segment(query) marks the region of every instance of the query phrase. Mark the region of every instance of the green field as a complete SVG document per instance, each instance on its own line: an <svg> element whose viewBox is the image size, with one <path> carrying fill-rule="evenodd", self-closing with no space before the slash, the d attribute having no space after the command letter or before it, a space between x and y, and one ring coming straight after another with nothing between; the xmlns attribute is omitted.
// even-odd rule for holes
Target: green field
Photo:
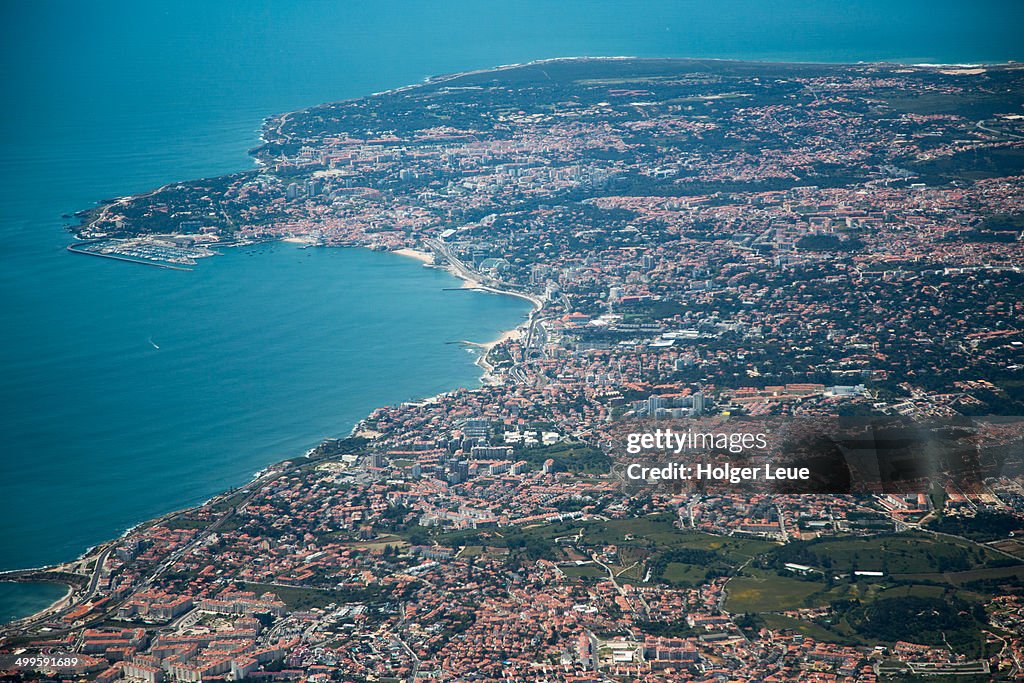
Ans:
<svg viewBox="0 0 1024 683"><path fill-rule="evenodd" d="M725 607L731 613L784 611L804 606L804 602L813 594L822 590L824 584L813 581L804 581L792 578L778 576L771 572L757 569L745 569L741 575L729 581L727 588L728 596Z"/></svg>
<svg viewBox="0 0 1024 683"><path fill-rule="evenodd" d="M921 573L893 575L895 579L914 581L931 581L951 584L955 586L960 586L966 583L983 579L994 579L1010 577L1024 578L1024 564L1014 566L985 568L956 572L932 573Z"/></svg>
<svg viewBox="0 0 1024 683"><path fill-rule="evenodd" d="M561 566L560 569L567 577L574 578L608 578L608 572L600 566L593 564L584 564L586 565L568 566Z"/></svg>
<svg viewBox="0 0 1024 683"><path fill-rule="evenodd" d="M883 98L889 106L896 110L922 114L955 114L977 120L991 117L998 113L1005 112L1010 104L1006 101L1009 97L1019 102L1021 96L1016 93L989 93L967 91L960 93L934 93L916 94L912 97L901 93L895 93Z"/></svg>
<svg viewBox="0 0 1024 683"><path fill-rule="evenodd" d="M787 561L809 564L836 573L848 573L853 570L878 571L894 574L934 573L938 571L964 571L983 567L1004 557L992 550L967 541L921 533L908 533L865 537L834 538L817 542L790 545L776 551L776 556Z"/></svg>
<svg viewBox="0 0 1024 683"><path fill-rule="evenodd" d="M832 567L829 576L843 568L842 563L870 570L893 566L930 567L939 562L971 565L973 569L957 572L924 572L913 574L890 575L883 578L831 581L819 576L814 580L803 580L778 573L770 564L746 568L727 584L726 609L736 615L759 615L746 618L756 625L758 619L770 628L791 630L821 641L872 645L889 644L900 638L931 645L941 644L944 631L956 650L969 656L978 656L983 648L978 622L973 616L987 599L984 593L993 591L991 585L961 585L980 580L1015 579L1024 576L1024 565L986 568L984 564L1005 561L988 549L969 542L916 534L901 534L872 537L834 538L819 543L805 544L803 550L817 561L831 553ZM830 618L811 623L786 617L777 612L830 605L838 611ZM933 606L960 605L928 622ZM899 619L921 622L908 631L899 629ZM770 561L775 552L754 562ZM907 615L898 614L899 609L908 610ZM917 609L918 603L929 608Z"/></svg>
<svg viewBox="0 0 1024 683"><path fill-rule="evenodd" d="M728 583L728 598L725 605L726 609L733 613L779 612L802 608L827 606L837 601L852 600L867 603L883 598L912 596L923 597L940 597L944 595L955 595L963 599L974 602L985 600L984 596L977 592L955 588L951 585L915 584L895 584L890 580L862 581L853 582L845 581L836 582L830 586L824 581L806 581L778 575L771 571L758 569L747 569ZM941 581L941 575L921 575L921 579L930 578ZM979 570L985 573L1006 570Z"/></svg>
<svg viewBox="0 0 1024 683"><path fill-rule="evenodd" d="M662 578L674 584L681 585L695 586L705 582L706 567L695 565L676 562L670 562L667 565Z"/></svg>
<svg viewBox="0 0 1024 683"><path fill-rule="evenodd" d="M345 543L346 546L369 551L382 550L386 547L402 548L406 547L410 544L402 537L394 534L382 534L373 539L362 541L350 541Z"/></svg>
<svg viewBox="0 0 1024 683"><path fill-rule="evenodd" d="M774 543L753 539L718 536L690 530L680 530L674 526L674 515L658 514L638 518L593 522L577 525L584 529L584 544L598 543L622 545L659 550L686 548L715 551L729 561L740 562L778 546Z"/></svg>
<svg viewBox="0 0 1024 683"><path fill-rule="evenodd" d="M176 530L184 530L188 529L193 530L204 529L210 526L212 522L206 519L197 519L186 516L178 516L167 521L162 525L169 529Z"/></svg>
<svg viewBox="0 0 1024 683"><path fill-rule="evenodd" d="M1024 543L1022 543L1016 539L1011 540L1007 540L991 544L992 546L1012 555L1019 557L1024 561Z"/></svg>
<svg viewBox="0 0 1024 683"><path fill-rule="evenodd" d="M941 636L941 629L922 630L917 638L914 633L894 631L900 635L892 640L881 637L893 633L891 625L884 633L874 633L870 627L871 621L862 615L877 604L876 614L886 614L886 606L907 599L930 600L936 605L958 600L968 605L977 605L982 596L966 591L950 591L948 587L927 585L842 584L811 594L782 577L759 576L734 579L729 585L729 599L725 607L737 615L745 608L747 613L753 613L755 608L766 609L789 609L804 606L826 605L836 600L850 600L834 621L813 622L768 612L760 614L757 618L769 628L791 630L820 641L864 645L892 644L896 638L932 644ZM969 618L958 626L958 650L975 654L978 643L979 635ZM740 592L733 593L736 583ZM852 614L856 623L849 622Z"/></svg>
<svg viewBox="0 0 1024 683"><path fill-rule="evenodd" d="M468 530L439 533L421 529L418 533L445 546L474 548L481 545L524 553L531 558L557 561L569 559L568 546L557 543L555 539L576 538L571 544L585 553L598 551L611 544L619 549L618 570L638 562L638 566L625 570L622 578L639 582L643 577L643 564L668 551L687 549L709 551L715 555L713 564L720 569L736 566L752 557L777 547L774 543L753 539L726 537L679 529L674 526L675 516L666 512L643 517L602 521L574 521L484 530ZM708 567L703 565L702 578Z"/></svg>

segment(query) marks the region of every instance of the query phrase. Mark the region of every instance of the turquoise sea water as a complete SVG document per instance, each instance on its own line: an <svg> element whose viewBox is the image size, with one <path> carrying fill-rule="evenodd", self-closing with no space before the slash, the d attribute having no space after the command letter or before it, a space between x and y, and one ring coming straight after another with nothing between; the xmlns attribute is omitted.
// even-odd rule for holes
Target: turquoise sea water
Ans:
<svg viewBox="0 0 1024 683"><path fill-rule="evenodd" d="M812 61L882 60L963 62L1021 60L1024 6L1017 2L747 1L444 3L265 2L219 3L4 2L0 7L0 62L4 69L0 118L0 351L0 569L60 562L152 515L201 501L276 460L301 452L324 436L343 434L373 407L477 383L473 357L446 340L485 340L520 321L527 307L520 301L489 295L441 291L452 279L399 257L354 250L299 250L286 244L226 252L186 274L68 254L61 217L99 199L147 189L164 182L246 168L264 115L416 82L428 75L550 57L581 55L681 56ZM60 597L60 587L0 584L0 620L29 613Z"/></svg>
<svg viewBox="0 0 1024 683"><path fill-rule="evenodd" d="M61 585L46 583L30 584L7 582L0 582L0 623L5 623L9 621L40 610L62 598L67 592L67 587Z"/></svg>

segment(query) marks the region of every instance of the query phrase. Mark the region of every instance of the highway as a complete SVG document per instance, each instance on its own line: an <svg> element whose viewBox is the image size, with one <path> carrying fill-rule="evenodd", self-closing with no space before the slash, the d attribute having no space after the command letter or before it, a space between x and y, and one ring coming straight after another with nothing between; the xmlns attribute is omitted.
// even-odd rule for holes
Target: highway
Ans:
<svg viewBox="0 0 1024 683"><path fill-rule="evenodd" d="M1024 140L1024 136L992 128L986 125L985 124L985 119L976 122L976 128L995 135L1007 137L1020 140Z"/></svg>

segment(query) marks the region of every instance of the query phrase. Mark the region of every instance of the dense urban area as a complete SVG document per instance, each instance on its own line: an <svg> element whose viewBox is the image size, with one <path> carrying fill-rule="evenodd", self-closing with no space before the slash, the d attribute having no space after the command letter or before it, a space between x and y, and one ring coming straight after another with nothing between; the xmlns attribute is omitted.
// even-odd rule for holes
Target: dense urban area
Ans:
<svg viewBox="0 0 1024 683"><path fill-rule="evenodd" d="M402 252L451 271L473 287L524 297L534 304L528 322L480 351L483 385L375 410L344 439L332 439L195 508L154 519L66 564L5 577L66 583L70 594L47 611L3 627L0 644L13 678L34 676L13 658L41 651L75 659L40 676L101 681L742 681L976 681L1024 679L1024 422L1024 245L1024 66L794 65L684 60L572 59L467 73L267 119L254 170L165 186L141 195L113 199L81 214L76 251L181 268L224 247L285 239L313 247L350 246ZM826 417L952 422L997 446L999 463L969 483L937 476L898 489L819 495L722 488L625 487L613 472L628 456L617 444L624 431L667 424L722 429L747 421Z"/></svg>

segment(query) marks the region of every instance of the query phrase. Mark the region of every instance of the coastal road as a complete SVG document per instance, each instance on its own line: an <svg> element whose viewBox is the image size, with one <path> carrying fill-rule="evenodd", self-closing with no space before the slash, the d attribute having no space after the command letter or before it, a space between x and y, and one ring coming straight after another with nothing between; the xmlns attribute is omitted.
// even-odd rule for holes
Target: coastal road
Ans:
<svg viewBox="0 0 1024 683"><path fill-rule="evenodd" d="M176 562L199 544L205 541L207 537L218 529L233 515L235 510L243 508L261 491L263 487L271 483L281 476L282 472L274 470L235 491L224 494L218 498L225 499L240 493L248 493L237 505L231 506L213 522L204 529L196 533L192 540L177 550L171 553L142 584L146 588Z"/></svg>
<svg viewBox="0 0 1024 683"><path fill-rule="evenodd" d="M104 567L108 557L115 547L112 545L106 548L97 556L91 578L89 584L85 593L81 600L83 602L89 600L94 595Z"/></svg>
<svg viewBox="0 0 1024 683"><path fill-rule="evenodd" d="M214 532L233 514L230 508L204 529L198 532L190 542L173 552L147 577L134 587L133 593L151 586L160 575L197 545L205 540L209 534ZM84 604L98 595L98 584L107 558L116 546L116 542L110 544L97 555L93 572L88 585L82 596L72 601L57 613L64 612ZM213 499L211 503L218 499L236 495L241 492L247 492L246 497L233 507L237 509L245 505L267 485L275 480L282 474L278 471L272 471L237 490ZM42 613L28 622L17 624L18 628L23 631L40 625L44 622L53 618L54 614ZM114 613L119 605L114 603L98 618L101 619ZM180 511L161 518L157 523L164 522L183 513Z"/></svg>
<svg viewBox="0 0 1024 683"><path fill-rule="evenodd" d="M94 568L87 584L80 596L75 597L76 588L70 586L71 591L66 597L66 602L62 600L40 612L25 618L4 625L2 630L14 632L27 632L42 625L73 608L90 600L96 595L99 581L107 558L113 550L113 543L100 552L96 558ZM51 569L62 569L60 565Z"/></svg>
<svg viewBox="0 0 1024 683"><path fill-rule="evenodd" d="M446 243L438 239L428 238L424 240L424 245L447 261L455 275L485 290L526 299L535 306L530 315L523 341L525 362L527 362L532 349L545 343L546 335L542 325L537 324L543 321L542 313L545 303L540 297L529 293L514 291L505 283L475 271L453 254ZM518 366L514 366L507 374L512 381L522 384L528 383L529 374Z"/></svg>

